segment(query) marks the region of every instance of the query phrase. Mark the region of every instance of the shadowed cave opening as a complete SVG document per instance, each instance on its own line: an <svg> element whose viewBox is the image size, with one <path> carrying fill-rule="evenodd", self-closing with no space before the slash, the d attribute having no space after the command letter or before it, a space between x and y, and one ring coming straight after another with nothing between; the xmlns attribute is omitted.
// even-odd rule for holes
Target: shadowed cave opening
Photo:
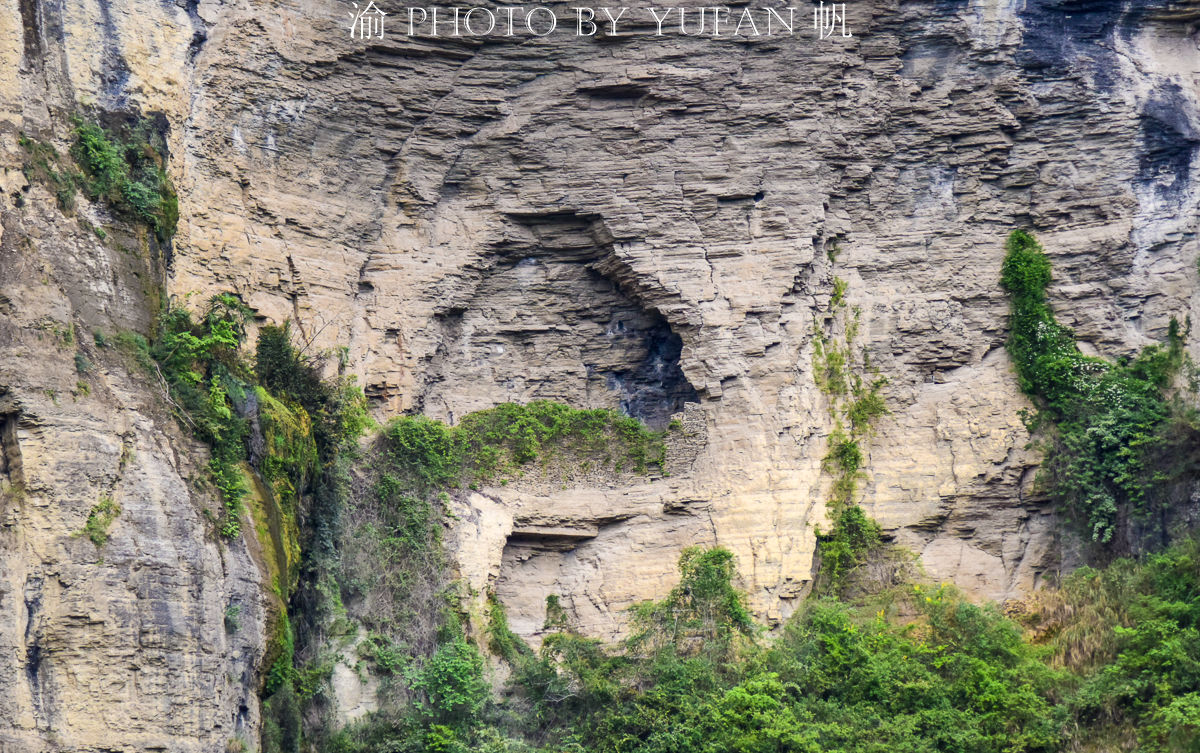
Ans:
<svg viewBox="0 0 1200 753"><path fill-rule="evenodd" d="M21 454L17 434L19 415L10 401L6 400L6 393L0 392L0 491L9 486L19 483L23 480Z"/></svg>
<svg viewBox="0 0 1200 753"><path fill-rule="evenodd" d="M683 341L659 312L643 304L599 268L599 261L612 261L610 248L596 239L592 220L571 215L523 219L501 244L492 249L465 273L471 278L454 300L447 301L434 320L440 343L427 365L421 408L426 414L453 422L457 417L504 402L526 403L538 399L552 399L583 408L614 408L660 430L689 402L698 402L698 395L679 367Z"/></svg>

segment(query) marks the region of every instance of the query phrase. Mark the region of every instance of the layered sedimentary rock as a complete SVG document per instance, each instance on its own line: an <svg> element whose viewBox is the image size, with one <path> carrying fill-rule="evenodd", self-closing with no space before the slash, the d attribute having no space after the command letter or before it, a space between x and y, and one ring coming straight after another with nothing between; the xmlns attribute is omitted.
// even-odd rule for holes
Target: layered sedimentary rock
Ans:
<svg viewBox="0 0 1200 753"><path fill-rule="evenodd" d="M997 282L1005 234L1016 225L1034 229L1055 259L1055 311L1096 354L1122 356L1164 336L1170 316L1196 319L1200 59L1197 2L948 1L847 3L851 38L656 36L653 25L624 26L622 35L408 39L393 16L384 39L350 38L348 2L157 4L4 0L0 39L0 112L5 166L18 166L17 130L59 130L73 104L164 113L183 219L165 270L172 295L236 291L267 320L293 319L316 349L345 346L344 369L358 375L380 418L416 409L449 421L495 402L541 398L623 409L658 426L683 414L669 477L544 488L519 483L462 497L460 519L477 527L454 532L461 572L498 593L519 633L536 635L546 595L557 594L580 629L607 639L622 633L625 606L668 589L679 549L696 542L730 547L758 615L781 620L808 589L830 481L820 468L833 418L813 376L813 327L826 327L835 277L849 282L848 303L862 308L859 342L885 377L890 411L870 443L862 503L894 539L920 555L926 572L986 599L1022 594L1063 564L1051 510L1029 490L1036 461L1018 412L1025 407L1003 348L1007 304ZM103 256L70 231L5 256L4 285L25 291L7 342L30 342L30 322L56 306L91 327L130 308L93 264ZM68 537L92 502L69 474L28 495L71 519L22 524L26 545L5 544L8 620L0 637L15 668L27 664L26 572L80 560L93 544ZM0 385L20 407L17 438L40 422L43 477L60 463L83 464L64 437L90 437L113 453L116 433L74 422L79 408L49 403L37 371L7 356ZM48 195L29 199L44 215L14 205L23 177L10 168L3 183L6 250L58 222ZM103 427L126 415L136 440L147 387L113 388ZM198 573L215 571L219 550L195 537L184 546ZM227 550L217 591L254 579ZM218 601L196 585L179 604L209 613ZM207 632L169 655L198 657L220 637ZM95 580L97 595L113 599L127 587L117 578ZM21 352L45 365L57 351L46 340ZM186 475L185 460L162 456L161 476ZM234 701L200 715L211 735ZM70 603L53 590L44 599L69 623ZM77 687L59 683L58 703L84 703ZM156 527L153 534L182 547L183 531ZM39 294L44 258L56 292ZM170 514L194 514L190 501L174 501ZM132 559L149 531L127 539ZM154 734L189 735L162 721Z"/></svg>
<svg viewBox="0 0 1200 753"><path fill-rule="evenodd" d="M19 1L0 3L0 625L0 750L215 751L257 739L260 713L258 697L270 592L263 579L263 556L253 538L221 543L213 520L221 505L208 481L207 449L180 429L159 380L115 343L120 335L148 334L165 279L165 252L148 232L75 195L64 211L50 187L36 179L31 149L19 144L19 134L66 154L69 116L86 103L114 113L129 108L166 114L158 122L178 134L187 96L188 15L183 9Z"/></svg>
<svg viewBox="0 0 1200 753"><path fill-rule="evenodd" d="M824 321L835 276L849 282L849 303L862 308L862 344L885 376L891 412L872 441L864 506L939 579L953 580L980 597L1001 598L1027 590L1060 565L1050 511L1028 491L1036 459L1018 414L1024 406L1003 350L1007 304L996 283L1004 236L1015 225L1038 231L1056 259L1054 299L1063 319L1097 352L1117 357L1163 336L1169 317L1187 318L1195 304L1196 18L1195 3L879 3L849 5L851 38L656 36L654 27L628 27L618 37L407 38L397 24L383 40L350 39L339 11L305 3L215 10L209 38L196 58L196 96L184 134L186 210L174 267L174 289L236 289L267 318L295 317L321 343L342 343L381 415L417 409L448 420L501 401L551 397L589 406L613 406L659 421L693 401L705 428L705 444L681 472L649 484L561 488L548 495L518 488L485 490L501 509L571 533L556 538L515 531L486 568L521 632L535 632L545 595L559 594L584 629L610 638L622 629L621 608L666 589L679 548L695 542L730 546L760 615L783 618L812 576L815 526L825 525L823 456L832 418L811 374L814 319Z"/></svg>

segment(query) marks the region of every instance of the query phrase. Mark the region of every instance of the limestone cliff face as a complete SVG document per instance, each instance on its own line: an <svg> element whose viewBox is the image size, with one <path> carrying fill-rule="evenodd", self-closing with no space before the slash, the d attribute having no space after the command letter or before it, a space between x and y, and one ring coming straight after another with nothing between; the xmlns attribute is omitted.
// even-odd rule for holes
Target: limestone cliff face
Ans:
<svg viewBox="0 0 1200 753"><path fill-rule="evenodd" d="M812 376L812 332L838 276L849 282L849 302L862 308L863 344L887 378L891 413L872 442L864 506L902 543L919 553L929 574L991 599L1021 593L1058 564L1050 511L1026 494L1036 462L1017 412L1024 407L1003 348L1007 304L996 283L1004 236L1014 226L1032 226L1055 256L1059 315L1099 352L1117 356L1163 336L1169 316L1187 317L1196 305L1197 23L1197 3L972 2L852 3L850 40L658 38L648 29L617 38L408 39L399 33L368 43L347 38L342 6L304 2L201 8L209 34L194 61L193 99L181 136L185 217L172 271L174 291L236 289L267 318L296 318L322 344L344 343L381 416L416 409L447 420L498 402L542 397L623 408L656 423L692 402L703 445L667 479L612 488L484 489L500 516L480 531L503 541L462 566L487 573L520 632L535 633L546 594L560 594L580 625L602 637L620 631L622 607L667 588L679 548L697 542L731 547L760 615L784 618L808 585L828 481L819 470L831 418Z"/></svg>
<svg viewBox="0 0 1200 753"><path fill-rule="evenodd" d="M667 478L549 488L518 484L465 496L454 536L464 577L499 594L518 633L536 635L546 595L559 594L577 626L602 638L621 633L624 607L668 589L682 546L718 543L733 550L758 614L781 620L808 589L829 480L820 469L832 420L811 368L814 325L823 327L835 276L849 282L848 302L863 309L860 341L885 376L891 412L871 442L863 506L902 544L920 554L926 571L987 599L1025 592L1061 563L1051 511L1028 491L1036 462L1018 413L1024 407L1003 348L1007 304L996 283L1006 232L1031 226L1055 258L1057 314L1096 352L1116 357L1164 336L1170 316L1196 319L1200 145L1200 2L1178 1L981 0L849 3L852 39L657 37L645 26L617 38L405 39L395 26L384 40L350 40L345 2L154 3L0 0L0 154L15 167L17 130L57 132L73 103L164 113L183 218L164 272L172 295L235 290L267 320L294 319L319 348L343 345L380 418L415 409L446 420L501 402L548 398L623 409L659 426L682 413L684 426ZM258 583L248 554L204 542L184 451L177 432L150 407L153 390L114 373L93 415L68 400L71 354L32 334L39 316L99 327L135 309L120 259L57 219L48 195L14 206L22 177L5 172L4 325L0 410L20 446L26 497L7 503L3 607L4 701L20 708L19 739L69 724L37 717L101 703L85 679L26 672L31 644L80 653L94 640L141 661L181 662L203 680L175 684L217 706L145 716L147 734L204 740L232 734L254 646L229 651L211 620L156 617L154 634L64 595L79 587L113 605L130 592L122 567L152 578L156 602L211 619L230 596ZM72 538L100 486L143 483L128 494L103 566L95 565L92 543ZM103 676L146 702L166 703L144 671L120 665ZM137 443L134 481L120 476L120 442ZM102 641L95 620L142 638ZM55 687L51 701L26 700L40 682ZM144 564L159 557L192 565L161 571Z"/></svg>
<svg viewBox="0 0 1200 753"><path fill-rule="evenodd" d="M263 657L268 591L254 540L220 543L210 513L221 509L207 482L207 449L180 431L159 384L112 344L117 333L148 333L165 273L165 252L144 229L130 226L80 197L66 214L46 186L22 173L30 154L17 143L21 133L65 151L69 117L83 103L112 113L132 109L164 113L163 126L178 134L186 114L189 17L183 9L126 4L0 2L0 597L0 750L219 751L238 739L257 740L259 722L259 665ZM96 510L95 540L84 530Z"/></svg>

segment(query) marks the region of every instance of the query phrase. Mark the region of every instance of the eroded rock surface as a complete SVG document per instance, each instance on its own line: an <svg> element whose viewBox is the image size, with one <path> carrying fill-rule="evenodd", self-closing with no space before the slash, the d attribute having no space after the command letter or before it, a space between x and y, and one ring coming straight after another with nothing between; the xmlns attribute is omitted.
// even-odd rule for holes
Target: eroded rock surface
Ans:
<svg viewBox="0 0 1200 753"><path fill-rule="evenodd" d="M1036 459L1017 413L1025 406L1003 350L1007 304L997 284L1004 237L1016 225L1033 228L1054 258L1053 305L1089 349L1112 358L1164 337L1170 316L1198 320L1196 289L1200 63L1197 2L947 0L850 2L851 39L654 37L651 27L617 38L405 39L351 40L344 28L348 4L310 1L150 6L117 0L92 6L6 0L0 23L0 64L19 75L0 77L4 148L14 154L15 130L52 120L53 104L85 99L110 109L132 106L165 113L183 214L167 285L174 294L235 290L267 319L293 318L318 347L348 345L346 370L359 374L380 418L419 408L448 420L501 401L553 397L579 405L620 407L659 423L688 406L695 444L668 478L633 483L487 489L469 524L488 527L458 547L461 571L498 591L518 632L536 634L547 594L558 594L583 630L607 638L622 633L624 607L667 590L683 546L716 543L733 549L757 614L782 620L808 588L829 480L820 470L832 418L812 375L812 332L825 318L835 277L849 282L849 303L862 309L861 343L889 382L890 410L871 442L863 505L939 579L953 580L982 599L1020 594L1061 565L1051 512L1027 491ZM31 415L52 414L28 385L19 398ZM26 640L15 622L2 631L8 645ZM6 214L19 176L5 173ZM51 564L75 557L54 549Z"/></svg>
<svg viewBox="0 0 1200 753"><path fill-rule="evenodd" d="M1050 512L1027 491L1036 460L1017 412L1024 406L1003 350L1007 304L996 282L1005 234L1015 226L1032 226L1055 257L1054 305L1090 347L1113 357L1163 337L1168 319L1192 314L1196 281L1197 4L1026 2L851 3L852 39L656 37L645 27L620 38L409 39L398 33L368 44L346 38L337 13L308 3L221 8L196 63L196 98L185 130L187 219L176 256L174 289L236 289L271 318L296 317L323 343L348 343L350 362L382 415L418 408L447 419L500 401L553 397L584 405L622 407L660 421L690 400L698 403L707 439L684 472L640 486L573 486L545 496L507 487L487 492L509 510L540 510L546 526L588 535L535 535L515 526L499 563L463 549L465 571L489 571L521 632L535 631L546 595L560 594L587 631L619 634L624 606L664 591L683 545L718 542L734 550L759 614L782 619L807 588L828 483L819 466L832 420L811 375L813 319L825 316L835 276L849 282L849 302L862 308L863 344L887 378L891 411L872 442L864 505L940 579L953 580L982 598L1022 593L1059 566Z"/></svg>
<svg viewBox="0 0 1200 753"><path fill-rule="evenodd" d="M21 753L54 750L103 751L219 751L258 739L260 667L264 652L269 594L255 541L220 542L211 514L221 506L207 483L207 450L182 432L166 403L162 384L115 343L118 333L148 333L164 280L165 250L154 245L152 235L78 196L65 212L48 186L24 173L31 152L18 143L20 133L66 152L71 115L83 102L113 112L171 113L161 121L178 134L186 103L189 17L183 8L112 4L59 4L28 0L6 0L0 4L0 734L0 749Z"/></svg>

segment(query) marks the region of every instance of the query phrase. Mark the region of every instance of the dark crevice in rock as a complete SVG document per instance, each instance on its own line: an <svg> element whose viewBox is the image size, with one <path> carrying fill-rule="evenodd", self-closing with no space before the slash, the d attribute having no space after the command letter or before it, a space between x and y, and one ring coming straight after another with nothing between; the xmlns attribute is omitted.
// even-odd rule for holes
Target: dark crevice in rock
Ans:
<svg viewBox="0 0 1200 753"><path fill-rule="evenodd" d="M40 62L43 54L43 49L39 23L39 0L18 0L18 6L22 21L24 40L24 57L27 65L34 65Z"/></svg>
<svg viewBox="0 0 1200 753"><path fill-rule="evenodd" d="M193 63L206 42L208 38L207 26L198 13L199 0L185 0L184 6L194 30L193 36L189 44L187 59L189 63Z"/></svg>
<svg viewBox="0 0 1200 753"><path fill-rule="evenodd" d="M19 414L14 410L6 410L5 395L0 392L0 480L7 485L18 484L23 481L21 451L18 443L17 432Z"/></svg>
<svg viewBox="0 0 1200 753"><path fill-rule="evenodd" d="M26 614L26 622L24 634L25 654L24 666L34 708L35 716L39 721L44 718L43 689L45 679L43 669L43 654L36 628L37 621L43 598L43 579L35 577L27 578L24 589L24 602Z"/></svg>

